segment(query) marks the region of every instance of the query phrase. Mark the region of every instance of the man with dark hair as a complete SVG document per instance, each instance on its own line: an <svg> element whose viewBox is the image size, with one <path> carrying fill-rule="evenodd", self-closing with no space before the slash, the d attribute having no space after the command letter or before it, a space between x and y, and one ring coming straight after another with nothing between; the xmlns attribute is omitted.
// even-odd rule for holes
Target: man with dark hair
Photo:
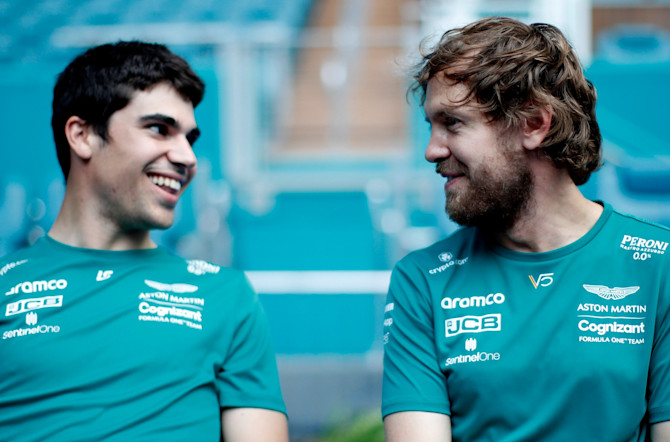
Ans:
<svg viewBox="0 0 670 442"><path fill-rule="evenodd" d="M447 31L418 66L414 77L431 133L425 156L445 179L446 211L462 228L449 237L402 259L393 270L385 312L385 347L382 409L388 441L503 440L589 441L594 440L621 441L670 440L670 268L670 230L621 213L604 203L589 201L576 186L585 183L601 162L601 139L595 115L596 93L568 42L558 29L548 24L527 25L513 19L485 18L462 28Z"/></svg>
<svg viewBox="0 0 670 442"><path fill-rule="evenodd" d="M150 230L168 228L173 222L175 206L196 172L196 159L192 147L199 134L193 111L204 95L204 84L183 59L157 43L122 42L94 47L75 59L59 76L54 91L52 126L60 163L68 185L61 210L49 234L30 247L0 259L0 332L3 338L0 347L0 432L6 440L165 440L288 441L287 422L266 320L256 295L242 272L198 260L184 260L157 246L150 238Z"/></svg>

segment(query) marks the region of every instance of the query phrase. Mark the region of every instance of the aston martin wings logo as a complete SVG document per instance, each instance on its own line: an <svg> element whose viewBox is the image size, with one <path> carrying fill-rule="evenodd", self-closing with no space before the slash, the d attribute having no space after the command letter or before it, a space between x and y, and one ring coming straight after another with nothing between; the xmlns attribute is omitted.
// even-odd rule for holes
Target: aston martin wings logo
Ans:
<svg viewBox="0 0 670 442"><path fill-rule="evenodd" d="M182 283L178 283L170 284L148 280L143 281L149 286L157 290L162 291L177 293L191 293L197 291L198 287L194 285Z"/></svg>
<svg viewBox="0 0 670 442"><path fill-rule="evenodd" d="M599 296L604 299L610 299L617 300L622 299L632 294L637 292L640 288L639 286L627 287L616 287L612 288L602 285L597 285L583 284L583 288L589 292Z"/></svg>

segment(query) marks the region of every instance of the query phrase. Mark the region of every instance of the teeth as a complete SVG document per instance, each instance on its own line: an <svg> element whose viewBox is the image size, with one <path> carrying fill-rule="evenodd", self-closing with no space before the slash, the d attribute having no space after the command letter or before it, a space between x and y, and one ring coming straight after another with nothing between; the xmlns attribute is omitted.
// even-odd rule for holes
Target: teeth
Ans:
<svg viewBox="0 0 670 442"><path fill-rule="evenodd" d="M167 187L176 191L178 191L181 189L181 185L180 181L167 177L161 176L157 176L153 175L149 177L152 182L157 185Z"/></svg>

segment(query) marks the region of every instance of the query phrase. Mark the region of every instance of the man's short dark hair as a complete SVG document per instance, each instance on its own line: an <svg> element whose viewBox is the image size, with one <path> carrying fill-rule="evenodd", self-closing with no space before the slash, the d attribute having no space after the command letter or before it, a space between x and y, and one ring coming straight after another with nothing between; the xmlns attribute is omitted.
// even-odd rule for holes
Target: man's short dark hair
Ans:
<svg viewBox="0 0 670 442"><path fill-rule="evenodd" d="M174 87L183 98L190 101L195 108L203 98L204 84L183 58L173 53L165 45L133 41L102 45L91 48L74 59L58 77L54 90L53 103L52 127L59 162L66 180L70 170L70 147L64 131L65 124L71 116L78 116L91 126L103 140L107 140L108 121L112 114L126 106L136 91L145 90L159 83L166 83Z"/></svg>

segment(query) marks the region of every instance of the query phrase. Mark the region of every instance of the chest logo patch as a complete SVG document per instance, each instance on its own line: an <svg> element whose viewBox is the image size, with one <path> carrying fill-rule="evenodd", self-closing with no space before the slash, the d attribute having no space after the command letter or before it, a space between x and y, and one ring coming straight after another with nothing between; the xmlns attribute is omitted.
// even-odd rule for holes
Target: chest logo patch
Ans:
<svg viewBox="0 0 670 442"><path fill-rule="evenodd" d="M624 298L639 291L640 287L639 286L623 287L617 287L611 288L603 285L599 285L583 284L583 288L587 291L596 295L604 299L611 300L619 300Z"/></svg>
<svg viewBox="0 0 670 442"><path fill-rule="evenodd" d="M187 271L193 274L197 275L201 275L209 273L214 274L218 274L220 270L220 266L215 265L203 260L190 260L186 262L188 263Z"/></svg>
<svg viewBox="0 0 670 442"><path fill-rule="evenodd" d="M25 259L23 260L10 263L7 264L0 269L0 276L2 276L12 269L25 263L29 260Z"/></svg>
<svg viewBox="0 0 670 442"><path fill-rule="evenodd" d="M471 315L447 319L445 322L445 337L450 337L465 333L477 333L501 330L501 314L497 313L480 316L471 316Z"/></svg>
<svg viewBox="0 0 670 442"><path fill-rule="evenodd" d="M63 306L63 295L58 295L56 296L49 296L38 298L23 299L12 303L7 304L5 316L10 316L47 308L58 308Z"/></svg>
<svg viewBox="0 0 670 442"><path fill-rule="evenodd" d="M554 281L553 277L555 273L544 273L546 274L541 274L535 279L532 275L528 275L530 280L536 290L539 287L546 287L552 284Z"/></svg>
<svg viewBox="0 0 670 442"><path fill-rule="evenodd" d="M99 270L96 276L96 281L103 281L108 279L111 278L112 274L113 274L113 270Z"/></svg>
<svg viewBox="0 0 670 442"><path fill-rule="evenodd" d="M143 281L150 287L157 290L170 292L177 293L192 293L198 290L198 287L194 285L183 283L179 283L169 284L148 280Z"/></svg>
<svg viewBox="0 0 670 442"><path fill-rule="evenodd" d="M428 273L432 275L440 273L453 266L461 266L466 264L469 258L467 257L460 259L455 259L454 255L450 252L441 252L438 256L438 260L443 263L443 264L438 267L429 270Z"/></svg>

